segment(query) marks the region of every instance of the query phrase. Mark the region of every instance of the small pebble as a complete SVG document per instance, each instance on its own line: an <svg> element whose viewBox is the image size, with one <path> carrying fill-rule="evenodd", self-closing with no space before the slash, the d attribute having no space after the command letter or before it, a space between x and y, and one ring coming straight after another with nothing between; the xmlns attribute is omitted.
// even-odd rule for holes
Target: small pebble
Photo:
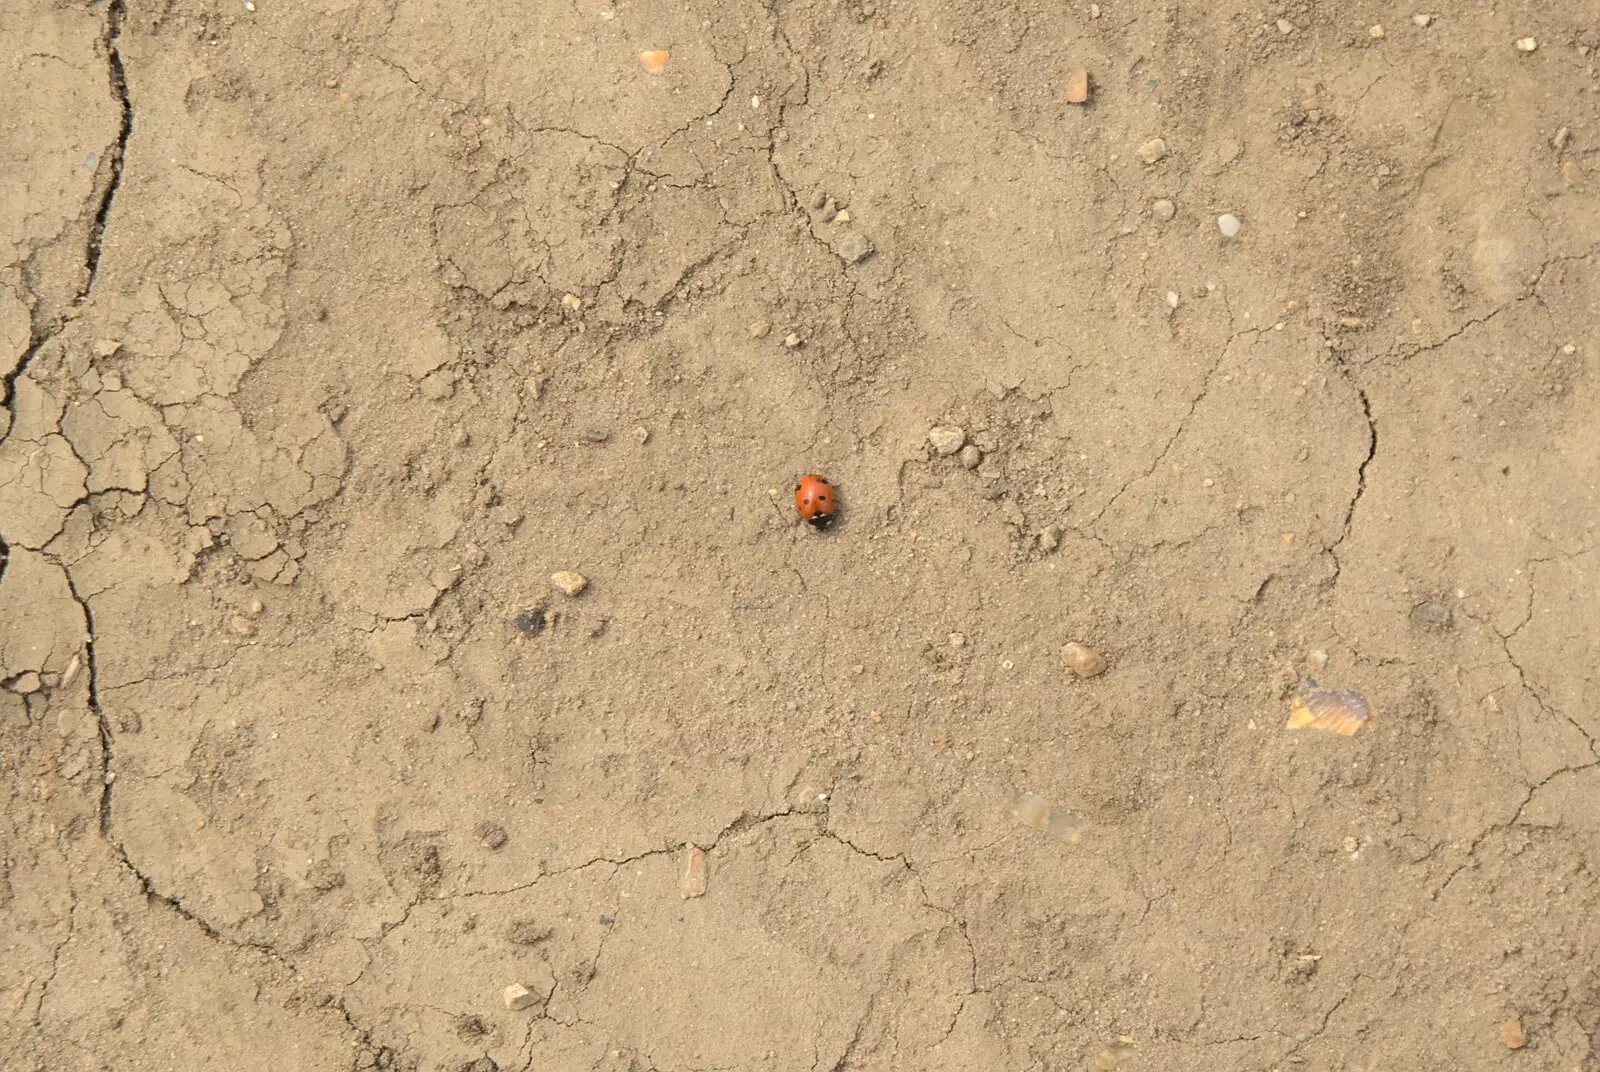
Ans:
<svg viewBox="0 0 1600 1072"><path fill-rule="evenodd" d="M1318 671L1322 670L1327 664L1329 660L1329 655L1325 650L1319 649L1314 649L1307 654L1306 661L1311 668Z"/></svg>
<svg viewBox="0 0 1600 1072"><path fill-rule="evenodd" d="M1516 41L1516 48L1520 51L1526 53L1531 53L1537 50L1538 46L1536 39L1532 37L1526 37Z"/></svg>
<svg viewBox="0 0 1600 1072"><path fill-rule="evenodd" d="M857 264L871 256L875 252L875 247L869 237L860 231L850 231L840 238L835 248L838 255L848 264Z"/></svg>
<svg viewBox="0 0 1600 1072"><path fill-rule="evenodd" d="M1382 25L1376 24L1369 28L1369 37L1373 39L1380 39L1384 37L1385 32Z"/></svg>
<svg viewBox="0 0 1600 1072"><path fill-rule="evenodd" d="M1564 150L1570 139L1570 129L1566 126L1561 126L1551 140L1552 147L1558 152Z"/></svg>
<svg viewBox="0 0 1600 1072"><path fill-rule="evenodd" d="M255 630L255 624L251 619L242 615L232 615L229 620L229 626L231 631L240 636L251 636Z"/></svg>
<svg viewBox="0 0 1600 1072"><path fill-rule="evenodd" d="M577 295L570 293L565 293L561 300L562 305L568 309L575 312L581 309L582 305L582 299Z"/></svg>
<svg viewBox="0 0 1600 1072"><path fill-rule="evenodd" d="M1279 33L1285 35L1292 34L1296 28L1294 24L1287 19L1279 18L1276 23Z"/></svg>
<svg viewBox="0 0 1600 1072"><path fill-rule="evenodd" d="M1158 162L1167 155L1167 146L1163 138L1157 137L1144 142L1137 150L1137 154L1146 165L1152 165Z"/></svg>
<svg viewBox="0 0 1600 1072"><path fill-rule="evenodd" d="M548 623L548 612L546 607L542 604L520 612L513 618L513 625L521 633L526 636L535 636L544 630Z"/></svg>
<svg viewBox="0 0 1600 1072"><path fill-rule="evenodd" d="M575 597L586 589L588 581L583 575L570 571L557 571L550 576L553 584L569 597Z"/></svg>
<svg viewBox="0 0 1600 1072"><path fill-rule="evenodd" d="M790 332L783 340L783 344L786 348L793 349L800 347L803 341L797 333Z"/></svg>
<svg viewBox="0 0 1600 1072"><path fill-rule="evenodd" d="M1525 1044L1525 1036L1520 1017L1506 1021L1500 1025L1500 1036L1505 1046L1509 1049L1521 1049Z"/></svg>
<svg viewBox="0 0 1600 1072"><path fill-rule="evenodd" d="M517 983L513 983L505 987L503 993L503 1000L506 1008L512 1011L521 1011L529 1008L539 1003L539 998L527 987Z"/></svg>
<svg viewBox="0 0 1600 1072"><path fill-rule="evenodd" d="M831 222L842 224L850 222L851 218L850 213L846 210L841 209L834 217Z"/></svg>
<svg viewBox="0 0 1600 1072"><path fill-rule="evenodd" d="M1166 303L1172 309L1177 309L1180 303L1180 297L1176 291L1168 291L1165 296Z"/></svg>
<svg viewBox="0 0 1600 1072"><path fill-rule="evenodd" d="M1104 672L1108 665L1107 660L1097 650L1075 641L1064 645L1061 652L1064 664L1079 678L1091 678Z"/></svg>
<svg viewBox="0 0 1600 1072"><path fill-rule="evenodd" d="M1421 28L1426 28L1431 24L1432 18L1431 14L1420 13L1412 16L1412 22L1417 26Z"/></svg>
<svg viewBox="0 0 1600 1072"><path fill-rule="evenodd" d="M1160 222L1169 222L1174 218L1176 211L1175 203L1167 199L1161 199L1152 204L1152 215Z"/></svg>
<svg viewBox="0 0 1600 1072"><path fill-rule="evenodd" d="M1045 553L1054 552L1060 545L1062 532L1058 526L1048 526L1037 535L1037 542L1040 550Z"/></svg>
<svg viewBox="0 0 1600 1072"><path fill-rule="evenodd" d="M690 845L685 857L684 868L680 883L680 896L685 899L699 898L706 893L708 881L708 862L705 852L697 846Z"/></svg>
<svg viewBox="0 0 1600 1072"><path fill-rule="evenodd" d="M479 841L491 850L498 850L507 843L507 834L504 828L499 824L490 822L482 822L476 827L475 834Z"/></svg>
<svg viewBox="0 0 1600 1072"><path fill-rule="evenodd" d="M761 339L766 337L770 333L772 326L770 322L766 320L759 320L753 323L749 329L749 336L753 339Z"/></svg>
<svg viewBox="0 0 1600 1072"><path fill-rule="evenodd" d="M983 457L982 451L975 445L967 444L959 450L959 461L963 467L970 470L975 469L981 464Z"/></svg>
<svg viewBox="0 0 1600 1072"><path fill-rule="evenodd" d="M1234 238L1239 234L1242 224L1238 217L1230 213L1226 213L1217 217L1216 223L1222 235L1227 238Z"/></svg>
<svg viewBox="0 0 1600 1072"><path fill-rule="evenodd" d="M634 439L638 444L643 445L648 442L651 434L648 428L642 426L638 426L633 430L632 435Z"/></svg>
<svg viewBox="0 0 1600 1072"><path fill-rule="evenodd" d="M927 433L927 441L940 456L947 456L957 453L966 442L964 430L957 426L936 426Z"/></svg>
<svg viewBox="0 0 1600 1072"><path fill-rule="evenodd" d="M1341 846L1342 850L1347 854L1354 854L1359 849L1359 843L1357 838L1353 836L1347 836L1342 839Z"/></svg>
<svg viewBox="0 0 1600 1072"><path fill-rule="evenodd" d="M602 444L606 442L611 438L611 434L609 430L601 427L592 427L587 429L583 433L583 438L590 443Z"/></svg>
<svg viewBox="0 0 1600 1072"><path fill-rule="evenodd" d="M1066 102L1076 104L1083 104L1088 102L1090 93L1089 74L1086 68L1077 68L1070 73L1068 77L1065 98Z"/></svg>
<svg viewBox="0 0 1600 1072"><path fill-rule="evenodd" d="M957 632L951 632L948 637L948 642L951 647L956 648L960 648L965 646L967 642L967 638L963 633Z"/></svg>

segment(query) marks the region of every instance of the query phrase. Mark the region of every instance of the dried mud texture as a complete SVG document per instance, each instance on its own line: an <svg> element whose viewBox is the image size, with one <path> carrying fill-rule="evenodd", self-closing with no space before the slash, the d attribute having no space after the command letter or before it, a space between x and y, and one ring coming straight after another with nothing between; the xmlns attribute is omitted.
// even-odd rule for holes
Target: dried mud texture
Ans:
<svg viewBox="0 0 1600 1072"><path fill-rule="evenodd" d="M6 1068L649 1069L1087 1068L1113 1051L1125 1068L1600 1067L1600 691L1595 684L1600 352L1600 21L1580 2L1440 11L1427 26L1375 5L1161 6L694 0L687 5L297 4L118 0L0 9L0 189L0 1061ZM1354 738L1284 732L1289 692L1308 677L1366 695L1375 716ZM791 515L792 480L821 471L841 487L840 523L818 534ZM1059 838L1011 816L1020 792L1080 818ZM1105 652L1111 670L1080 682L1059 664L1069 639ZM978 455L942 456L924 438L933 425L958 425ZM705 895L679 896L687 846L705 850ZM1087 108L1063 102L1065 77L1086 65L1096 90ZM1516 1018L1526 1043L1511 1059L1498 1031ZM577 597L551 587L562 569L589 579Z"/></svg>

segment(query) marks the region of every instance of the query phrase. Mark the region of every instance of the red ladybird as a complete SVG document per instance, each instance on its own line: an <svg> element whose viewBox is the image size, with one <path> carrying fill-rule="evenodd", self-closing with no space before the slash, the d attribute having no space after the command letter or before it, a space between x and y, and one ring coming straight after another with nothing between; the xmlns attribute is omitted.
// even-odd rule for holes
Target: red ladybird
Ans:
<svg viewBox="0 0 1600 1072"><path fill-rule="evenodd" d="M801 478L795 492L795 503L801 517L819 530L827 529L835 519L838 507L837 489L821 475L807 474Z"/></svg>

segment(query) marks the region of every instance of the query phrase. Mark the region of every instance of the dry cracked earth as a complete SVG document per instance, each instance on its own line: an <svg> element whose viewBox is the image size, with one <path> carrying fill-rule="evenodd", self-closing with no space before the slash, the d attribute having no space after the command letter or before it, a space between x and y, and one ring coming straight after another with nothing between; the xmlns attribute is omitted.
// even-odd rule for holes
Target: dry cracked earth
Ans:
<svg viewBox="0 0 1600 1072"><path fill-rule="evenodd" d="M1373 2L609 0L12 0L0 4L0 1059L5 1072L107 1069L697 1070L1004 1069L1600 1069L1600 533L1600 12L1583 0L1452 3L1432 12ZM1306 677L1366 695L1375 715L1353 738L1286 730L1287 697ZM840 485L841 519L827 534L798 523L788 492L810 470ZM1021 825L1010 809L1023 791L1083 817L1081 840ZM1078 681L1059 656L1069 639L1103 651L1110 671ZM930 448L934 425L960 427L965 456ZM695 848L705 851L705 895L680 888ZM1089 104L1063 101L1073 68L1092 72ZM589 578L575 598L550 585L558 569Z"/></svg>

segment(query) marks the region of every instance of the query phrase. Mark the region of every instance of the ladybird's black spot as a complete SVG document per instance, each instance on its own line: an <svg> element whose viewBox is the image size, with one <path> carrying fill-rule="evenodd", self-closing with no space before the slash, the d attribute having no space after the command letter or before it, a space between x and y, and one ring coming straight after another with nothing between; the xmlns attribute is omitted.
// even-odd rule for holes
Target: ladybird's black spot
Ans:
<svg viewBox="0 0 1600 1072"><path fill-rule="evenodd" d="M807 519L812 526L819 530L826 530L833 522L834 516L830 514L818 513L811 516Z"/></svg>

